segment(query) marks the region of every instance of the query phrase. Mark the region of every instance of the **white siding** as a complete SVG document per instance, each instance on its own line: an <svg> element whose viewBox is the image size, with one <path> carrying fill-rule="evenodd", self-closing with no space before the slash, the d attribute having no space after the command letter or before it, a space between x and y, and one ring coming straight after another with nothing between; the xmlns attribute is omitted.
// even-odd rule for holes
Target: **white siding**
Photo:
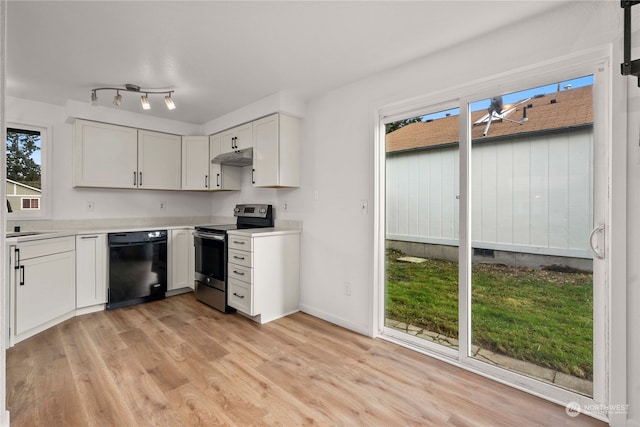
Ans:
<svg viewBox="0 0 640 427"><path fill-rule="evenodd" d="M475 246L496 249L546 254L589 257L587 238L592 226L592 130L588 130L519 139L515 142L479 142L472 146L472 236ZM457 244L458 232L458 148L445 147L387 156L387 237L391 239L444 244Z"/></svg>

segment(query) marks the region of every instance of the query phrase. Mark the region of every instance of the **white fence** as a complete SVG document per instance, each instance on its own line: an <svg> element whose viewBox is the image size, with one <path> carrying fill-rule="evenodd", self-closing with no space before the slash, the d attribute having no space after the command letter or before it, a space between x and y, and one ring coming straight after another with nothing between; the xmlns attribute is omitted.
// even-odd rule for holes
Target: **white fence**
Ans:
<svg viewBox="0 0 640 427"><path fill-rule="evenodd" d="M587 245L587 238L592 228L593 158L591 128L577 131L516 139L512 141L474 143L472 151L472 238L474 247L517 252L585 258L591 258ZM442 147L397 154L388 154L386 161L386 239L449 245L457 245L459 236L459 159L457 147Z"/></svg>

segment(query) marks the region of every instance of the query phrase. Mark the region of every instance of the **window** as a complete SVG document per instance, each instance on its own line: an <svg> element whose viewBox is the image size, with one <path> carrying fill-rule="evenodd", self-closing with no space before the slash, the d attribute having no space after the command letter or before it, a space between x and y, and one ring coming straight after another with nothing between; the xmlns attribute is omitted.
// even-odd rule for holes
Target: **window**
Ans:
<svg viewBox="0 0 640 427"><path fill-rule="evenodd" d="M8 218L13 219L36 217L42 217L45 212L46 188L45 146L46 142L47 129L43 127L37 127L25 125L12 124L7 127L6 134L6 180L7 210L10 214Z"/></svg>
<svg viewBox="0 0 640 427"><path fill-rule="evenodd" d="M22 209L25 210L38 210L40 209L39 198L22 198Z"/></svg>

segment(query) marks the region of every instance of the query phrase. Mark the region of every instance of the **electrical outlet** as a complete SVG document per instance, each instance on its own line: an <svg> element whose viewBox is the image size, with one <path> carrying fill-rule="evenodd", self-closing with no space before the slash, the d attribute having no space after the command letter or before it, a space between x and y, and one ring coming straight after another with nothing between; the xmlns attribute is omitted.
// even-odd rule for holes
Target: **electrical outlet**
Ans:
<svg viewBox="0 0 640 427"><path fill-rule="evenodd" d="M87 201L86 203L86 207L87 211L91 212L95 210L95 205L94 201Z"/></svg>
<svg viewBox="0 0 640 427"><path fill-rule="evenodd" d="M348 282L344 282L344 295L349 296L351 296L351 284Z"/></svg>
<svg viewBox="0 0 640 427"><path fill-rule="evenodd" d="M283 207L283 211L286 212L289 210L289 203L288 201L284 201L282 207Z"/></svg>
<svg viewBox="0 0 640 427"><path fill-rule="evenodd" d="M360 204L361 208L361 213L363 214L367 214L368 212L368 201L366 200L361 200Z"/></svg>
<svg viewBox="0 0 640 427"><path fill-rule="evenodd" d="M164 211L165 209L166 211L166 201L160 201L160 210Z"/></svg>

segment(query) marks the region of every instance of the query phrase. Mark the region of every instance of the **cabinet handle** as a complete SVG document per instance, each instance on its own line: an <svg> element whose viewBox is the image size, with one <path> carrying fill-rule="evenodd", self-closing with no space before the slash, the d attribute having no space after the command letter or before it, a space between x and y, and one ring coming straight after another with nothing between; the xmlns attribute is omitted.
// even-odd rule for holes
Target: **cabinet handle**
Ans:
<svg viewBox="0 0 640 427"><path fill-rule="evenodd" d="M220 173L218 173L216 177L216 186L219 187L220 187Z"/></svg>
<svg viewBox="0 0 640 427"><path fill-rule="evenodd" d="M205 188L208 188L208 175L205 175L205 181L204 179L205 185L204 183Z"/></svg>
<svg viewBox="0 0 640 427"><path fill-rule="evenodd" d="M16 263L14 269L18 270L20 267L20 250L21 249L17 248L15 250L16 259Z"/></svg>
<svg viewBox="0 0 640 427"><path fill-rule="evenodd" d="M244 272L240 272L236 270L234 270L233 273L239 275L244 276L245 274Z"/></svg>
<svg viewBox="0 0 640 427"><path fill-rule="evenodd" d="M24 266L20 266L19 268L20 268L21 277L19 285L22 286L24 286L25 282L25 271Z"/></svg>
<svg viewBox="0 0 640 427"><path fill-rule="evenodd" d="M233 137L233 146L232 148L236 149L237 147L237 137Z"/></svg>
<svg viewBox="0 0 640 427"><path fill-rule="evenodd" d="M246 243L242 241L235 241L234 239L233 243L236 244L240 244L244 245Z"/></svg>
<svg viewBox="0 0 640 427"><path fill-rule="evenodd" d="M254 185L256 181L255 180L255 169L252 169L252 182Z"/></svg>
<svg viewBox="0 0 640 427"><path fill-rule="evenodd" d="M136 186L137 186L137 174L134 170L133 175L133 185Z"/></svg>
<svg viewBox="0 0 640 427"><path fill-rule="evenodd" d="M245 296L244 295L240 295L235 292L234 291L233 295L239 298L244 299Z"/></svg>
<svg viewBox="0 0 640 427"><path fill-rule="evenodd" d="M241 257L234 255L233 258L236 259L241 260L245 260L245 257Z"/></svg>
<svg viewBox="0 0 640 427"><path fill-rule="evenodd" d="M96 239L99 237L97 236L81 236L81 239Z"/></svg>
<svg viewBox="0 0 640 427"><path fill-rule="evenodd" d="M143 181L142 180L142 172L139 172L139 186L142 186Z"/></svg>

